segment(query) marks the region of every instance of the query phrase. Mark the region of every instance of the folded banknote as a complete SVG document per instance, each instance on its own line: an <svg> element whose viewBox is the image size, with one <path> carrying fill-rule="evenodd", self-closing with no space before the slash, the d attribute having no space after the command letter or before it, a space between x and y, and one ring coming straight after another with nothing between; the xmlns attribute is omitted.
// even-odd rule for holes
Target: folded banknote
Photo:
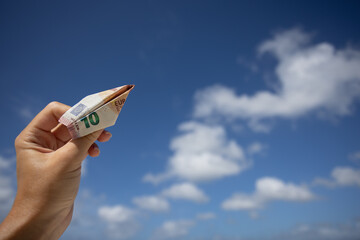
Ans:
<svg viewBox="0 0 360 240"><path fill-rule="evenodd" d="M135 85L125 85L120 87L119 87L94 94L87 96L63 114L59 120L60 123L65 125L68 129L70 134L73 139L87 135L95 131L114 125L130 91L133 89Z"/></svg>

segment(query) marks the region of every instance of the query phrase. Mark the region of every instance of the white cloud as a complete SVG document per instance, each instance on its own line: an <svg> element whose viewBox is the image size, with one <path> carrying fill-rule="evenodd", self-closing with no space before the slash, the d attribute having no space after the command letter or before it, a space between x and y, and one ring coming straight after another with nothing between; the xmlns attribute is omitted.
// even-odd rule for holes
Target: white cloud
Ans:
<svg viewBox="0 0 360 240"><path fill-rule="evenodd" d="M98 210L98 214L100 218L104 220L107 224L107 234L110 238L115 239L126 239L134 236L137 232L139 227L135 219L135 211L131 209L121 205L117 205L113 206L101 206Z"/></svg>
<svg viewBox="0 0 360 240"><path fill-rule="evenodd" d="M204 213L200 213L196 215L196 218L200 220L208 220L215 219L216 217L216 215L214 213L210 212L206 212Z"/></svg>
<svg viewBox="0 0 360 240"><path fill-rule="evenodd" d="M181 184L176 184L167 189L165 189L162 193L162 195L169 198L178 199L183 199L201 203L209 201L209 198L205 195L206 194L194 185L195 184L189 183L179 183Z"/></svg>
<svg viewBox="0 0 360 240"><path fill-rule="evenodd" d="M275 56L279 62L275 72L279 81L277 89L260 91L252 95L237 95L234 89L219 85L212 86L197 92L195 97L196 103L193 116L207 118L221 115L229 119L248 119L250 127L267 132L269 126L262 125L260 121L274 117L291 118L299 117L314 111L322 111L328 114L343 116L351 113L351 105L360 97L360 51L351 48L343 49L337 49L329 43L310 44L310 35L298 29L293 29L288 31L278 33L273 38L262 43L258 50L260 54L269 53Z"/></svg>
<svg viewBox="0 0 360 240"><path fill-rule="evenodd" d="M306 186L302 186L291 183L285 183L281 180L276 178L270 177L264 177L257 180L256 184L256 188L254 193L249 195L241 193L237 193L228 199L224 200L222 204L222 208L226 210L250 210L259 209L265 206L266 203L277 200L288 201L301 202L313 200L315 197L308 189Z"/></svg>
<svg viewBox="0 0 360 240"><path fill-rule="evenodd" d="M164 222L162 226L155 231L153 236L152 239L168 239L179 238L183 237L187 235L189 231L189 229L195 225L195 222L190 220L180 220L176 221L168 221Z"/></svg>
<svg viewBox="0 0 360 240"><path fill-rule="evenodd" d="M248 146L247 151L250 155L258 154L262 152L266 147L265 145L259 142L256 142L252 143L252 144Z"/></svg>
<svg viewBox="0 0 360 240"><path fill-rule="evenodd" d="M223 201L222 205L221 205L223 209L228 210L246 210L262 208L263 206L264 201L256 195L249 195L236 193L231 197Z"/></svg>
<svg viewBox="0 0 360 240"><path fill-rule="evenodd" d="M0 157L0 221L5 218L11 207L15 196L14 180L10 174L8 172L12 170L11 167L12 163L15 163L14 158L8 158L1 156Z"/></svg>
<svg viewBox="0 0 360 240"><path fill-rule="evenodd" d="M360 187L360 169L356 169L349 167L335 167L332 172L331 175L331 179L317 178L314 180L314 184L317 185L321 185L329 187L344 186L350 186L354 185Z"/></svg>
<svg viewBox="0 0 360 240"><path fill-rule="evenodd" d="M137 197L133 199L133 203L139 207L140 208L156 212L161 212L168 211L170 208L170 206L167 200L161 197L157 196L140 196L142 197Z"/></svg>
<svg viewBox="0 0 360 240"><path fill-rule="evenodd" d="M225 128L219 125L210 125L197 122L192 121L181 124L179 127L181 134L171 141L170 148L174 151L174 155L169 160L167 172L156 175L148 174L142 180L154 183L158 183L172 177L176 177L191 181L206 181L218 179L227 176L236 175L248 167L250 163L246 159L242 149L235 141L227 138Z"/></svg>

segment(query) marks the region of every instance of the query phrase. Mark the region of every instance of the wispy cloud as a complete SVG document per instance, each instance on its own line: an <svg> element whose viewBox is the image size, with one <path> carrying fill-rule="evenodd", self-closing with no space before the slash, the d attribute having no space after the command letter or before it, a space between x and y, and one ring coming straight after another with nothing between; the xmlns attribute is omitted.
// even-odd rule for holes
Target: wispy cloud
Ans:
<svg viewBox="0 0 360 240"><path fill-rule="evenodd" d="M355 151L357 152L354 152L349 155L349 159L354 162L356 163L360 163L360 151Z"/></svg>
<svg viewBox="0 0 360 240"><path fill-rule="evenodd" d="M249 155L253 155L261 153L266 149L266 145L263 144L259 142L254 142L248 146L247 151Z"/></svg>
<svg viewBox="0 0 360 240"><path fill-rule="evenodd" d="M331 223L327 222L314 224L300 224L294 228L288 231L278 235L270 238L270 239L283 240L291 239L294 240L304 240L302 239L311 240L329 240L327 239L336 240L355 240L360 239L360 222L358 218L353 220L347 221L343 223Z"/></svg>
<svg viewBox="0 0 360 240"><path fill-rule="evenodd" d="M149 210L155 212L164 212L170 210L170 205L167 200L160 196L142 196L138 197L134 197L132 202L137 206L142 209Z"/></svg>
<svg viewBox="0 0 360 240"><path fill-rule="evenodd" d="M216 217L216 215L212 212L206 212L204 213L200 213L196 215L196 219L202 220L206 220L215 219Z"/></svg>
<svg viewBox="0 0 360 240"><path fill-rule="evenodd" d="M167 221L162 224L162 226L155 230L155 231L151 239L157 240L158 239L169 239L180 238L186 236L188 233L190 228L192 228L195 224L195 222L191 220L179 220L175 221Z"/></svg>

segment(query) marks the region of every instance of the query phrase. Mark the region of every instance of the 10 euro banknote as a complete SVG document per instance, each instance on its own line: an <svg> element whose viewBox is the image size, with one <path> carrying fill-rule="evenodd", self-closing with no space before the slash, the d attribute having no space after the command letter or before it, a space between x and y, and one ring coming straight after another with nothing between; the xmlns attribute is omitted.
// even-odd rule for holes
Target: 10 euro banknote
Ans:
<svg viewBox="0 0 360 240"><path fill-rule="evenodd" d="M116 88L97 93L87 96L63 114L59 120L60 123L65 125L68 129L70 134L73 139L85 136L95 131L114 125L123 106L130 92L134 87L134 85L124 85Z"/></svg>

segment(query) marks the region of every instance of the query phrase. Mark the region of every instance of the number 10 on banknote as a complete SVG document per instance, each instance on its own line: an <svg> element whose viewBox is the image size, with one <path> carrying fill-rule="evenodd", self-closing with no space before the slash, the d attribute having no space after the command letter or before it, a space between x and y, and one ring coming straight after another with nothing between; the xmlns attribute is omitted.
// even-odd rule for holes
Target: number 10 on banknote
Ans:
<svg viewBox="0 0 360 240"><path fill-rule="evenodd" d="M61 116L59 122L67 127L73 139L87 135L95 131L114 125L123 106L130 92L134 87L134 85L126 85L119 87L94 94L88 96L84 98Z"/></svg>

